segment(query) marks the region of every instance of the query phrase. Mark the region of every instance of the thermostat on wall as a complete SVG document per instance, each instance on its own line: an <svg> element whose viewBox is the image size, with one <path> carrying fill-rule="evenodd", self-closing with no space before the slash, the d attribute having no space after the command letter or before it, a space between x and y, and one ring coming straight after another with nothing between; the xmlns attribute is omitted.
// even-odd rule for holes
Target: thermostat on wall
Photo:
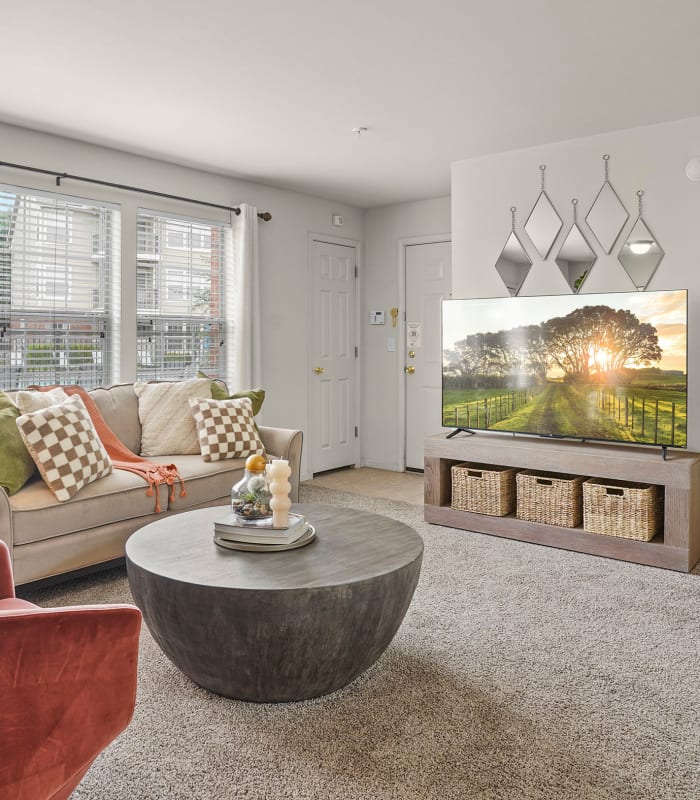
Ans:
<svg viewBox="0 0 700 800"><path fill-rule="evenodd" d="M369 311L369 323L373 325L383 325L385 322L384 315L384 311Z"/></svg>

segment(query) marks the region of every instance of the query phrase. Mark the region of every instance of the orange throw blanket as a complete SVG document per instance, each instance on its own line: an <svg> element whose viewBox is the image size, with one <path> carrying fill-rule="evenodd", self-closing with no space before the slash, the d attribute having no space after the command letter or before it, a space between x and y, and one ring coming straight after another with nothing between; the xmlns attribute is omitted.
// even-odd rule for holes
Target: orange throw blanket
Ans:
<svg viewBox="0 0 700 800"><path fill-rule="evenodd" d="M163 483L169 486L169 502L173 502L175 498L175 492L174 485L177 480L180 484L180 497L184 497L186 493L183 480L174 464L163 465L152 462L134 453L125 446L107 424L97 406L85 389L76 385L61 386L68 395L79 395L84 402L97 433L112 461L114 467L140 475L148 482L147 496L155 496L155 514L162 511L159 498L158 486ZM37 387L30 388L42 391L47 391L53 387Z"/></svg>

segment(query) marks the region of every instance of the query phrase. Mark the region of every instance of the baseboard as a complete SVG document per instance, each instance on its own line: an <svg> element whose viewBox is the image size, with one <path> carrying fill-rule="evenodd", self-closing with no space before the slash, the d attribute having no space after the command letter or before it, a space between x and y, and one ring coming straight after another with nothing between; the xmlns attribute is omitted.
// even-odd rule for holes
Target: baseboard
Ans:
<svg viewBox="0 0 700 800"><path fill-rule="evenodd" d="M382 462L378 461L363 459L360 464L360 466L376 469L398 472L404 472L403 466L395 463Z"/></svg>

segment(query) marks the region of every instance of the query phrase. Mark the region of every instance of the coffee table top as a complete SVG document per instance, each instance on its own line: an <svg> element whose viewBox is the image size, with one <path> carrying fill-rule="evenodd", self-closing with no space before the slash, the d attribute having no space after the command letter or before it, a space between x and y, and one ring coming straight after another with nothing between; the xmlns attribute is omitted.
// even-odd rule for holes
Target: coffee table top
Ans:
<svg viewBox="0 0 700 800"><path fill-rule="evenodd" d="M297 549L267 553L238 551L221 548L213 542L213 522L227 516L228 506L223 506L194 510L163 518L136 531L126 542L126 558L141 569L178 582L225 588L272 590L323 587L367 580L395 571L413 562L423 554L423 540L410 526L387 517L347 508L316 504L294 504L292 510L305 516L316 530L316 538L308 545Z"/></svg>

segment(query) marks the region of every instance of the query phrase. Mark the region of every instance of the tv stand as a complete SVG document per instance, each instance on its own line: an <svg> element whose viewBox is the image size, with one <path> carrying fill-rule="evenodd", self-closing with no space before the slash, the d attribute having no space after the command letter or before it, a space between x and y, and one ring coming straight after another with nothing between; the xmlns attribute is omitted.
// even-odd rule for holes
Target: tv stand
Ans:
<svg viewBox="0 0 700 800"><path fill-rule="evenodd" d="M490 434L448 440L449 434L439 434L425 440L425 501L424 514L426 521L446 526L685 572L689 572L700 559L700 454L674 450L667 454L667 459L659 463L657 451L650 448L548 440L524 436L515 438ZM451 466L467 461L516 468L540 470L593 477L641 482L659 486L664 498L663 530L650 542L592 533L581 528L568 528L520 520L514 515L499 517L451 509Z"/></svg>
<svg viewBox="0 0 700 800"><path fill-rule="evenodd" d="M477 431L467 428L462 427L458 427L446 435L446 438L449 439L455 437L458 433L462 432L471 435L475 435Z"/></svg>

